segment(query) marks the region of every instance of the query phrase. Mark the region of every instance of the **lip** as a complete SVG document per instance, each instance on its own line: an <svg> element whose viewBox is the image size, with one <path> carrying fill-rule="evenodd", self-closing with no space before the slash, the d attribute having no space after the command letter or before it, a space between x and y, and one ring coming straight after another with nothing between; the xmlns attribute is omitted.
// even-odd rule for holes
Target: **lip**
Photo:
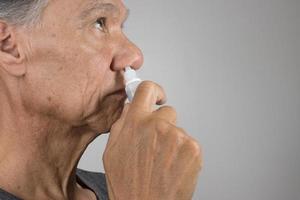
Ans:
<svg viewBox="0 0 300 200"><path fill-rule="evenodd" d="M122 89L118 89L111 93L109 94L112 95L122 95L126 96L125 88L120 88Z"/></svg>

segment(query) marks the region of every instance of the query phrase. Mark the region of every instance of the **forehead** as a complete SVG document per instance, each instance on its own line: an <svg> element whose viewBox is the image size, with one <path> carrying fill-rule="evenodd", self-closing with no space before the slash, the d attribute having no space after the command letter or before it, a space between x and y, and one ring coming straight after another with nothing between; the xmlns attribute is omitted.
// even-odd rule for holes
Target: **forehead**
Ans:
<svg viewBox="0 0 300 200"><path fill-rule="evenodd" d="M80 0L80 3L77 5L79 6L78 9L81 10L85 10L87 11L93 9L103 9L107 11L117 11L121 12L122 10L126 10L123 0ZM69 1L74 2L75 1L74 0L68 0ZM79 0L75 0L76 2L77 1Z"/></svg>
<svg viewBox="0 0 300 200"><path fill-rule="evenodd" d="M95 12L96 11L101 11L113 13L120 14L120 8L116 5L110 2L96 1L90 3L86 5L85 5L81 13L81 18L84 18L91 13Z"/></svg>
<svg viewBox="0 0 300 200"><path fill-rule="evenodd" d="M57 10L57 14L69 14L74 15L83 14L83 15L95 10L101 10L113 12L117 12L122 13L127 11L123 0L53 0L49 2L50 6L54 6ZM59 12L63 12L64 13L59 13Z"/></svg>

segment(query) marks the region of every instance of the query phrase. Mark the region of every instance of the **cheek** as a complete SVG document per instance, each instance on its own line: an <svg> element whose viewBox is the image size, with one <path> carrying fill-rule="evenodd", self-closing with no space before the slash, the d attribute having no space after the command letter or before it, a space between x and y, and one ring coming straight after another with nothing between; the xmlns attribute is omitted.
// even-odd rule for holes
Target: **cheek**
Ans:
<svg viewBox="0 0 300 200"><path fill-rule="evenodd" d="M35 46L35 51L28 63L28 72L24 92L24 97L29 108L47 115L52 115L70 123L78 123L86 116L95 112L102 100L106 98L107 94L116 89L117 82L115 77L115 73L111 71L112 50L103 48L101 49L89 48L71 44L64 46L53 46L54 42L44 44L39 44Z"/></svg>
<svg viewBox="0 0 300 200"><path fill-rule="evenodd" d="M86 117L94 114L99 116L100 108L105 101L106 101L107 95L116 89L116 73L110 70L110 59L106 59L105 57L88 55L81 57L79 57L70 64L70 65L74 66L74 70L70 71L66 70L61 77L60 82L65 83L63 88L58 89L63 92L61 94L63 97L63 106L65 109L64 114L70 113L69 114L68 118L76 124L81 124ZM65 82L65 77L68 77L69 81ZM109 55L106 57L109 58Z"/></svg>
<svg viewBox="0 0 300 200"><path fill-rule="evenodd" d="M99 92L100 96L100 98L104 98L108 93L110 93L115 90L118 85L121 85L118 83L117 76L117 72L111 70L112 60L113 56L112 51L112 49L108 47L106 48L100 48L99 46L99 49L93 48L83 48L84 62L87 67L91 77L89 80L94 80L96 84L96 87ZM91 82L87 84L91 85Z"/></svg>
<svg viewBox="0 0 300 200"><path fill-rule="evenodd" d="M69 70L70 68L65 67L57 78L55 82L56 86L57 86L56 90L61 98L59 99L60 103L64 109L64 115L69 114L65 117L70 119L70 121L79 121L83 119L87 116L94 112L105 97L113 88L114 78L112 73L109 68L110 64L104 59L95 58L91 56L86 55L75 58L65 66L72 66L72 70Z"/></svg>

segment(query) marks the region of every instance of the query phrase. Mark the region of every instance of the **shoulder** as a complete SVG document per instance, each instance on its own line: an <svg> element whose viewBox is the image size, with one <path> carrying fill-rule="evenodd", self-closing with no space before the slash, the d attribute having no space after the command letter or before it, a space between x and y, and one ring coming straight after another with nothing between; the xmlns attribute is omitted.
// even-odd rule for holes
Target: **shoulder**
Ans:
<svg viewBox="0 0 300 200"><path fill-rule="evenodd" d="M106 182L106 178L104 173L98 172L94 172L81 169L78 168L76 172L78 179L79 177L79 182L80 182L86 186L94 191L100 200L107 200L108 198L108 194Z"/></svg>

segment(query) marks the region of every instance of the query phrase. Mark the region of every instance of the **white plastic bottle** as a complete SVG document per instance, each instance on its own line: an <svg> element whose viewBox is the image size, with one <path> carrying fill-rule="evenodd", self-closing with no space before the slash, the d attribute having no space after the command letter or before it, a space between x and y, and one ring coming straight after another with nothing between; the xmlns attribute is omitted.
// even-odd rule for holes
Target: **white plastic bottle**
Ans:
<svg viewBox="0 0 300 200"><path fill-rule="evenodd" d="M132 102L132 100L134 96L136 90L138 86L142 81L137 75L135 70L134 70L129 66L125 68L125 71L124 76L126 84L125 89L129 102Z"/></svg>

